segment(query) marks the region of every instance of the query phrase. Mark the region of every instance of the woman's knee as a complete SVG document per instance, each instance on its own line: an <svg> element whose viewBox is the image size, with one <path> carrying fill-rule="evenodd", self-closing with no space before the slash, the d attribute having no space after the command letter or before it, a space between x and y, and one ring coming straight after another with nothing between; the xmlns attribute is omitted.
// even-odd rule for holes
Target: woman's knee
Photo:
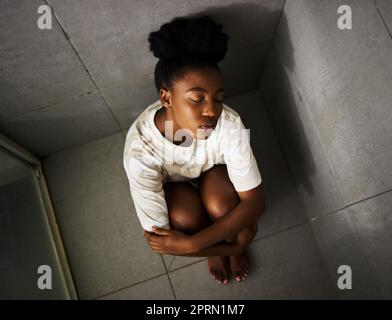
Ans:
<svg viewBox="0 0 392 320"><path fill-rule="evenodd" d="M172 228L188 234L192 234L197 232L208 225L208 218L201 202L200 197L195 189L186 182L178 182L176 183L170 183L170 185L165 185L164 189L168 210L170 223Z"/></svg>
<svg viewBox="0 0 392 320"><path fill-rule="evenodd" d="M203 217L206 214L202 212L197 212L194 210L186 210L178 208L178 209L173 210L169 213L170 215L170 221L172 229L178 230L190 235L195 233L206 227L207 223L206 220L207 216Z"/></svg>
<svg viewBox="0 0 392 320"><path fill-rule="evenodd" d="M210 216L215 219L219 219L224 216L236 207L236 206L239 202L236 197L238 195L230 192L226 193L222 192L220 196L210 200L208 204L207 205L207 210Z"/></svg>
<svg viewBox="0 0 392 320"><path fill-rule="evenodd" d="M228 176L226 165L217 165L205 173L202 177L200 183L201 197L210 217L215 220L222 217L232 210L238 204L240 200L234 187Z"/></svg>

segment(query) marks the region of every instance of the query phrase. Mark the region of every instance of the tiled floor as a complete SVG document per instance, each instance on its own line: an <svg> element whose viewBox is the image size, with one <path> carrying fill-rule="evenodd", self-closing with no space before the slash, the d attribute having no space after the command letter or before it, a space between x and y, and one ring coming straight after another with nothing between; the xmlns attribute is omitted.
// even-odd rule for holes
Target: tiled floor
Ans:
<svg viewBox="0 0 392 320"><path fill-rule="evenodd" d="M206 257L191 258L156 254L148 246L143 236L141 227L134 210L122 161L125 132L112 135L85 145L60 152L44 160L44 168L63 240L80 299L236 299L285 298L332 298L337 297L330 275L319 250L303 207L282 157L263 108L257 108L258 116L264 121L254 133L256 141L265 146L265 150L256 146L254 152L260 164L267 201L267 209L259 220L258 233L249 248L250 260L250 274L243 283L237 283L232 279L227 286L215 282L207 272ZM241 105L245 108L254 104L257 98L254 91L232 99L229 105ZM243 121L252 128L251 118Z"/></svg>

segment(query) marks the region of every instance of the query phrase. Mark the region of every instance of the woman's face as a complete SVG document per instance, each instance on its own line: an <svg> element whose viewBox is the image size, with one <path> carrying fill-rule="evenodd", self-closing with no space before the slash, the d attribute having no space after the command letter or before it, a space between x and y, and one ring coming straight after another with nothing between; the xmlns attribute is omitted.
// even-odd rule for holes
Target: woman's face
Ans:
<svg viewBox="0 0 392 320"><path fill-rule="evenodd" d="M170 91L170 110L174 125L174 135L177 129L183 128L190 130L194 138L201 139L205 139L214 131L214 126L203 126L203 124L216 124L221 114L223 107L223 99L224 95L222 78L219 71L212 67L204 67L196 70L190 69L180 78L174 81L173 90Z"/></svg>

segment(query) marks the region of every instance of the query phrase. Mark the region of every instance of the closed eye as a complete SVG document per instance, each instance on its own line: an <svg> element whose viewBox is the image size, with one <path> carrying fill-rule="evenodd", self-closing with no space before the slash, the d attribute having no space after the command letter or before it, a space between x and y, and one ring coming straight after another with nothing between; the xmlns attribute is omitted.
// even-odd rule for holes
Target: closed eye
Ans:
<svg viewBox="0 0 392 320"><path fill-rule="evenodd" d="M192 99L189 99L193 102L196 103L200 103L204 101L204 99L200 100L196 100L196 101ZM216 102L221 103L223 103L223 100L216 100Z"/></svg>

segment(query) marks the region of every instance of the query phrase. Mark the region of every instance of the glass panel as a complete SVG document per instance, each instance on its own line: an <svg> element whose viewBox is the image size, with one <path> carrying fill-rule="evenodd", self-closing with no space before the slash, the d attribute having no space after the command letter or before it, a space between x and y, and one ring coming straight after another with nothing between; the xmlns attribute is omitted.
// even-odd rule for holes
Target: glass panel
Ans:
<svg viewBox="0 0 392 320"><path fill-rule="evenodd" d="M49 226L47 222L39 186L35 173L35 169L0 146L0 299L64 299L68 298L64 280ZM52 280L52 289L42 290L38 288L38 279L48 273L39 273L37 268L42 265L51 266ZM43 284L48 284L47 280L41 279Z"/></svg>

